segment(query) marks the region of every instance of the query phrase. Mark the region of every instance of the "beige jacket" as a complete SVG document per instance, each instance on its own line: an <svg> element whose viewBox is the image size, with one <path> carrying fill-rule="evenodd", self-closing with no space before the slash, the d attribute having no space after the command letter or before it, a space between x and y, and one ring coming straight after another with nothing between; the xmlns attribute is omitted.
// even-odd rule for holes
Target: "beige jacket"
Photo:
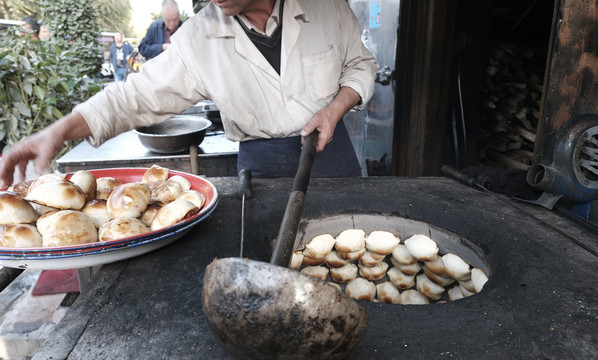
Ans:
<svg viewBox="0 0 598 360"><path fill-rule="evenodd" d="M341 85L351 87L361 96L362 101L355 109L361 109L372 95L375 75L378 65L374 57L362 44L359 25L345 0L286 0L284 6L281 63L281 73L278 75L249 39L238 22L232 17L226 16L212 3L188 21L173 35L172 44L165 52L143 65L140 73L130 75L126 82L115 83L73 110L83 115L92 131L91 145L97 146L111 137L128 130L157 123L182 112L205 99L211 99L219 109L227 136L230 140L241 141L259 138L277 138L297 135L314 113L331 102Z"/></svg>

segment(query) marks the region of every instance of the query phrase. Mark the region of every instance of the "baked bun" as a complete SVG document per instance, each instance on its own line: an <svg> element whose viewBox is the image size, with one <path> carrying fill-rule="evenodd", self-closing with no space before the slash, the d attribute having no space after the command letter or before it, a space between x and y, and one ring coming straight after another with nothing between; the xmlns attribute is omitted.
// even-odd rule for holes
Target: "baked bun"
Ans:
<svg viewBox="0 0 598 360"><path fill-rule="evenodd" d="M410 253L405 244L399 244L393 249L392 254L392 258L399 263L406 265L410 265L416 263L417 261Z"/></svg>
<svg viewBox="0 0 598 360"><path fill-rule="evenodd" d="M343 259L348 260L357 260L367 251L365 247L364 247L360 250L353 252L342 252L339 250L337 250L338 255Z"/></svg>
<svg viewBox="0 0 598 360"><path fill-rule="evenodd" d="M367 249L371 252L377 253L382 255L386 255L391 254L393 250L399 243L399 239L393 234L387 231L372 231L365 240L365 245Z"/></svg>
<svg viewBox="0 0 598 360"><path fill-rule="evenodd" d="M479 293L482 289L487 281L488 281L488 277L483 270L482 270L478 268L473 268L471 271L471 279L473 283L474 287L476 293Z"/></svg>
<svg viewBox="0 0 598 360"><path fill-rule="evenodd" d="M387 272L388 277L393 284L400 289L407 289L412 288L415 284L415 275L408 275L404 273L397 267L391 267Z"/></svg>
<svg viewBox="0 0 598 360"><path fill-rule="evenodd" d="M303 262L303 258L304 258L302 251L294 251L292 255L291 262L289 268L296 270L300 269L301 266Z"/></svg>
<svg viewBox="0 0 598 360"><path fill-rule="evenodd" d="M326 280L327 277L329 272L329 269L323 266L307 266L302 269L301 270L301 274L302 273L313 276L321 280Z"/></svg>
<svg viewBox="0 0 598 360"><path fill-rule="evenodd" d="M182 176L178 175L174 175L167 179L169 180L178 182L181 185L182 191L186 191L191 189L191 184L189 180Z"/></svg>
<svg viewBox="0 0 598 360"><path fill-rule="evenodd" d="M109 221L111 217L108 212L106 205L107 201L102 199L93 199L85 204L81 211L90 217L94 223L95 227L98 228L103 224Z"/></svg>
<svg viewBox="0 0 598 360"><path fill-rule="evenodd" d="M380 302L394 304L399 304L401 301L401 296L399 291L391 282L387 281L376 285L377 298Z"/></svg>
<svg viewBox="0 0 598 360"><path fill-rule="evenodd" d="M169 169L160 166L155 164L153 164L144 174L142 178L142 183L148 184L149 183L157 181L163 181L168 179L169 171Z"/></svg>
<svg viewBox="0 0 598 360"><path fill-rule="evenodd" d="M427 265L424 265L423 269L425 276L438 285L444 287L448 286L454 283L455 281L456 280L451 277L438 275L432 271L431 271Z"/></svg>
<svg viewBox="0 0 598 360"><path fill-rule="evenodd" d="M166 203L168 203L173 201L183 192L181 184L175 181L167 180L161 180L145 184L150 188L151 192L151 198L153 199L160 200Z"/></svg>
<svg viewBox="0 0 598 360"><path fill-rule="evenodd" d="M476 293L475 288L475 287L472 280L468 280L466 281L459 281L460 286L468 291L472 293Z"/></svg>
<svg viewBox="0 0 598 360"><path fill-rule="evenodd" d="M356 265L352 263L348 263L342 267L336 268L330 268L330 274L332 279L338 282L348 283L356 278L358 273L358 269Z"/></svg>
<svg viewBox="0 0 598 360"><path fill-rule="evenodd" d="M429 304L429 300L425 296L421 294L417 291L412 289L408 289L410 290L406 290L401 293L401 304L406 305L422 305Z"/></svg>
<svg viewBox="0 0 598 360"><path fill-rule="evenodd" d="M377 265L384 259L384 255L377 255L377 254L370 251L366 251L359 259L359 263L362 265L372 267Z"/></svg>
<svg viewBox="0 0 598 360"><path fill-rule="evenodd" d="M142 214L140 218L141 221L148 227L150 227L153 220L158 211L163 207L166 203L160 200L154 200L151 200L144 212Z"/></svg>
<svg viewBox="0 0 598 360"><path fill-rule="evenodd" d="M22 197L25 198L28 192L28 190L31 184L34 180L30 180L26 181L22 181L14 184L8 187L8 191L11 191L16 193Z"/></svg>
<svg viewBox="0 0 598 360"><path fill-rule="evenodd" d="M39 215L28 201L24 200L21 196L14 192L6 191L2 191L0 194L0 223L5 225L9 224L32 223L38 219Z"/></svg>
<svg viewBox="0 0 598 360"><path fill-rule="evenodd" d="M409 238L410 239L405 240L405 244L411 255L415 258L420 261L432 261L436 259L438 252L438 248L436 242L429 238L428 236L420 234L416 234Z"/></svg>
<svg viewBox="0 0 598 360"><path fill-rule="evenodd" d="M416 287L418 292L422 294L431 300L439 300L444 292L445 288L437 284L432 281L424 274L416 275Z"/></svg>
<svg viewBox="0 0 598 360"><path fill-rule="evenodd" d="M178 195L177 199L182 199L187 200L191 202L200 209L202 209L205 204L206 200L205 195L204 195L198 191L194 190L185 190Z"/></svg>
<svg viewBox="0 0 598 360"><path fill-rule="evenodd" d="M106 207L111 218L135 218L139 217L149 204L151 197L151 192L147 185L140 183L126 183L113 190L107 200Z"/></svg>
<svg viewBox="0 0 598 360"><path fill-rule="evenodd" d="M37 221L36 224L37 229L39 233L43 236L46 230L51 223L52 223L54 215L58 214L62 210L54 210L45 213L40 216Z"/></svg>
<svg viewBox="0 0 598 360"><path fill-rule="evenodd" d="M94 176L90 171L84 170L78 170L68 179L73 183L79 187L83 192L85 196L85 201L90 201L96 197L97 185L96 180Z"/></svg>
<svg viewBox="0 0 598 360"><path fill-rule="evenodd" d="M422 267L421 263L417 262L414 263L409 265L405 265L398 262L392 257L390 258L392 264L399 269L399 270L407 275L414 275L418 273L422 268Z"/></svg>
<svg viewBox="0 0 598 360"><path fill-rule="evenodd" d="M447 291L447 293L449 301L453 301L457 300L462 299L464 298L463 294L459 285L458 284L453 286Z"/></svg>
<svg viewBox="0 0 598 360"><path fill-rule="evenodd" d="M60 174L51 173L47 174L44 174L33 180L32 181L27 191L31 191L38 186L45 183L65 180L65 174Z"/></svg>
<svg viewBox="0 0 598 360"><path fill-rule="evenodd" d="M374 283L363 278L358 277L348 283L345 289L345 293L350 297L354 299L361 300L373 301L376 295L376 287Z"/></svg>
<svg viewBox="0 0 598 360"><path fill-rule="evenodd" d="M115 178L111 177L102 177L96 179L96 199L102 199L107 200L113 190L114 190L123 184L121 181Z"/></svg>
<svg viewBox="0 0 598 360"><path fill-rule="evenodd" d="M139 219L131 218L117 218L104 223L99 229L98 233L99 241L106 241L130 237L144 234L150 230Z"/></svg>
<svg viewBox="0 0 598 360"><path fill-rule="evenodd" d="M337 236L335 244L335 248L340 252L344 253L348 253L357 252L363 249L365 245L365 232L360 229L348 229L343 231Z"/></svg>
<svg viewBox="0 0 598 360"><path fill-rule="evenodd" d="M85 196L79 187L67 180L59 180L55 181L44 182L34 187L32 185L29 190L26 200L48 207L64 210L68 209L79 210L85 205Z"/></svg>
<svg viewBox="0 0 598 360"><path fill-rule="evenodd" d="M337 251L333 250L326 257L326 263L329 267L334 268L338 268L344 266L349 263L349 260L342 259L338 254Z"/></svg>
<svg viewBox="0 0 598 360"><path fill-rule="evenodd" d="M20 248L41 247L42 245L42 237L35 226L27 224L7 224L5 225L0 225L0 247Z"/></svg>
<svg viewBox="0 0 598 360"><path fill-rule="evenodd" d="M304 255L302 260L304 265L311 266L316 266L324 264L326 262L326 258L314 259Z"/></svg>
<svg viewBox="0 0 598 360"><path fill-rule="evenodd" d="M43 246L49 247L56 246L64 246L97 242L98 236L97 231L93 222L90 217L79 211L63 210L54 215L43 235Z"/></svg>
<svg viewBox="0 0 598 360"><path fill-rule="evenodd" d="M362 277L371 281L376 281L382 279L386 274L388 268L388 264L383 261L372 267L365 266L359 263L359 273Z"/></svg>
<svg viewBox="0 0 598 360"><path fill-rule="evenodd" d="M446 273L444 268L444 264L441 256L437 256L435 260L427 262L425 262L425 267L427 267L430 271L439 276L445 276Z"/></svg>
<svg viewBox="0 0 598 360"><path fill-rule="evenodd" d="M178 199L164 206L158 211L151 224L151 231L171 226L181 221L193 216L199 212L199 208L189 201L182 199Z"/></svg>
<svg viewBox="0 0 598 360"><path fill-rule="evenodd" d="M455 254L451 253L446 253L442 258L446 274L459 281L467 281L471 279L471 270L470 265L459 256Z"/></svg>
<svg viewBox="0 0 598 360"><path fill-rule="evenodd" d="M303 251L304 256L314 259L321 259L325 258L332 250L335 244L335 240L333 236L329 234L323 234L314 237L305 245L305 249Z"/></svg>

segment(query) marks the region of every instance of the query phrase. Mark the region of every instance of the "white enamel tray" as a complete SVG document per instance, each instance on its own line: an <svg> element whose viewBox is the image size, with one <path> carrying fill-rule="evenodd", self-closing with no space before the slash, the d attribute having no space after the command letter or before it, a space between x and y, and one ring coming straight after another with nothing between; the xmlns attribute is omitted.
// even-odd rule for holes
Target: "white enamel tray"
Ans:
<svg viewBox="0 0 598 360"><path fill-rule="evenodd" d="M191 184L191 189L201 192L206 198L206 203L199 213L175 225L138 236L108 241L69 246L29 248L14 248L0 247L0 264L6 267L43 270L73 269L94 266L122 260L141 255L168 245L185 235L196 225L210 216L217 206L218 202L218 192L214 185L206 179L187 173L170 170L170 176L177 175L185 177ZM124 183L140 181L147 168L115 168L113 169L90 170L95 177L113 177Z"/></svg>

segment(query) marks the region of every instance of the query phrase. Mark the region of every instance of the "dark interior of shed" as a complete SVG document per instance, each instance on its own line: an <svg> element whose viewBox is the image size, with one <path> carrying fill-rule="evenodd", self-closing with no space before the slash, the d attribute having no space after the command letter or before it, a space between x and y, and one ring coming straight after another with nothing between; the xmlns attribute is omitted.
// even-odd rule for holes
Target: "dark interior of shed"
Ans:
<svg viewBox="0 0 598 360"><path fill-rule="evenodd" d="M525 170L532 162L543 81L546 65L554 6L554 0L500 1L484 1L462 0L457 3L455 32L451 71L449 102L447 114L449 125L444 162L455 164L458 168L479 165Z"/></svg>

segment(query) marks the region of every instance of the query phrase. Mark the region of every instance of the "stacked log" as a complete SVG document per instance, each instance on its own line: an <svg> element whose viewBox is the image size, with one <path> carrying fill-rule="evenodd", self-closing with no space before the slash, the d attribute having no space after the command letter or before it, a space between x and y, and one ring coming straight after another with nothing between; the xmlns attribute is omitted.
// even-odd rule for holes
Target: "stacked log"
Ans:
<svg viewBox="0 0 598 360"><path fill-rule="evenodd" d="M538 52L526 47L519 46L499 40L493 40L490 47L484 92L484 116L480 125L480 131L478 160L482 164L488 166L498 166L513 169L528 170L532 162L542 93L542 84L546 57Z"/></svg>

